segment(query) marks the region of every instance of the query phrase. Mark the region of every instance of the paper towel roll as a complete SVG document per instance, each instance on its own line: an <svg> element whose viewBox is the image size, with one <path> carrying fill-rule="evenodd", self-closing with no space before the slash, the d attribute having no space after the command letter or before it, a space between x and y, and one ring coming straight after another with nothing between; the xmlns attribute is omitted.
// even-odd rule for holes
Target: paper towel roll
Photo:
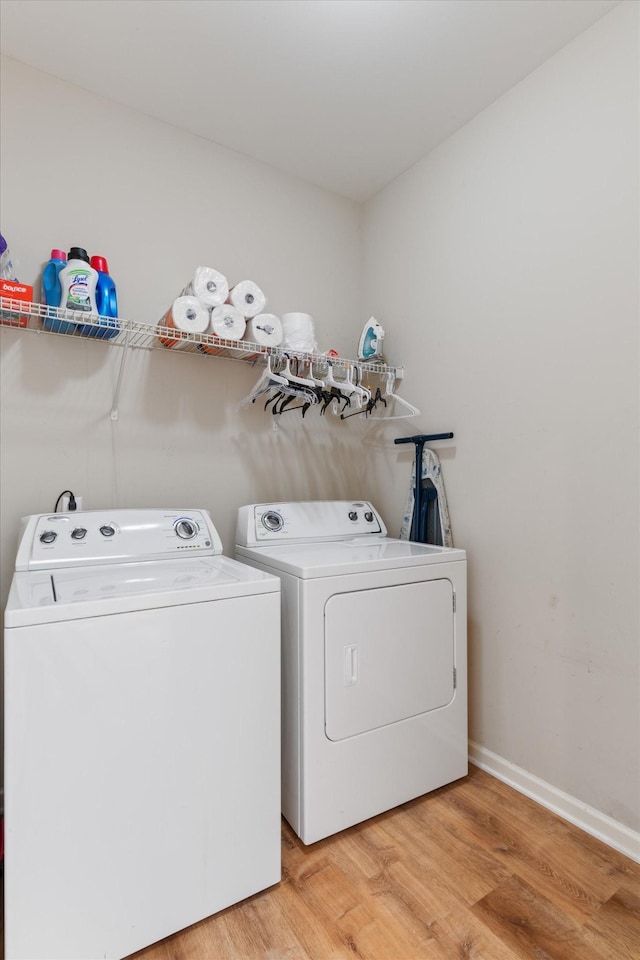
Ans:
<svg viewBox="0 0 640 960"><path fill-rule="evenodd" d="M281 319L283 331L283 337L282 346L296 351L313 352L317 349L317 343L315 337L313 320L310 315L303 313L288 313L282 315Z"/></svg>
<svg viewBox="0 0 640 960"><path fill-rule="evenodd" d="M250 341L266 347L277 347L282 343L283 335L282 323L279 317L273 314L266 313L262 313L248 320L245 338Z"/></svg>
<svg viewBox="0 0 640 960"><path fill-rule="evenodd" d="M242 339L246 328L246 321L240 310L231 304L224 303L211 311L209 327L207 332L214 338L236 341ZM227 348L221 346L203 344L201 346L203 353L216 354Z"/></svg>
<svg viewBox="0 0 640 960"><path fill-rule="evenodd" d="M192 279L183 290L181 296L189 295L197 297L205 305L212 308L224 303L229 295L229 289L228 282L224 275L212 268L200 265L196 270Z"/></svg>
<svg viewBox="0 0 640 960"><path fill-rule="evenodd" d="M205 333L209 324L209 311L198 298L191 296L182 296L177 298L159 322L157 326L178 330L186 334ZM164 346L172 348L188 342L180 338L173 338L159 335L159 340Z"/></svg>
<svg viewBox="0 0 640 960"><path fill-rule="evenodd" d="M227 301L239 309L245 318L251 318L261 313L264 309L266 305L266 298L264 294L257 284L250 280L244 280L234 285L229 292Z"/></svg>

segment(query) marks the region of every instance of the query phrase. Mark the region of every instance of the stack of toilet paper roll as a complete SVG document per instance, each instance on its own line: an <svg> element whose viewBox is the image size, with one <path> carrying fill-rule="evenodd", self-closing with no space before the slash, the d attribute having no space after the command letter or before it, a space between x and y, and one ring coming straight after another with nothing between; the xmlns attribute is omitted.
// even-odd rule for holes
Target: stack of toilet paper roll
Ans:
<svg viewBox="0 0 640 960"><path fill-rule="evenodd" d="M210 267L200 266L159 322L159 326L170 328L180 332L181 337L163 336L159 335L160 342L166 347L177 348L190 346L189 337L194 334L206 334L210 328L210 312L224 304L229 294L229 286L226 277L218 271ZM244 327L238 336L243 335Z"/></svg>
<svg viewBox="0 0 640 960"><path fill-rule="evenodd" d="M219 354L230 347L229 341L245 340L260 345L264 350L279 346L283 340L283 324L278 316L264 312L267 303L266 296L258 285L250 280L240 281L230 288L225 276L213 268L202 266L197 268L192 278L159 322L159 326L177 331L179 335L159 334L159 340L163 345L173 348L190 345L190 335L205 334L206 338L199 338L198 350L210 354ZM246 354L245 359L254 359L258 354Z"/></svg>

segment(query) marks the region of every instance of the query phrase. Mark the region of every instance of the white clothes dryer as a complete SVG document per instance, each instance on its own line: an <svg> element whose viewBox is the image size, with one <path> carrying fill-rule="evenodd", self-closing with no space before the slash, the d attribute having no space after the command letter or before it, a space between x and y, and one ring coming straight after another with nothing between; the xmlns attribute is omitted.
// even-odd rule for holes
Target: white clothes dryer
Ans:
<svg viewBox="0 0 640 960"><path fill-rule="evenodd" d="M468 750L467 731L466 551L387 538L383 521L371 503L341 501L256 504L241 507L238 514L236 556L246 563L279 576L282 584L282 813L305 844L309 844L466 775Z"/></svg>
<svg viewBox="0 0 640 960"><path fill-rule="evenodd" d="M88 960L124 957L280 880L280 600L278 579L223 556L219 536L205 510L106 510L25 517L5 619L5 923L7 960Z"/></svg>

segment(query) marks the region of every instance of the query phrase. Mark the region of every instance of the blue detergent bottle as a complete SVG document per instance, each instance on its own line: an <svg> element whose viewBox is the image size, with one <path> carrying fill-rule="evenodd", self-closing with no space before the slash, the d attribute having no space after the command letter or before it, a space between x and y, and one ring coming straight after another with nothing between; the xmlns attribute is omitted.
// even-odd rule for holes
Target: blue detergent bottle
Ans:
<svg viewBox="0 0 640 960"><path fill-rule="evenodd" d="M82 325L79 330L83 335L103 339L111 339L119 333L120 326L117 321L118 311L116 289L115 284L109 273L107 259L101 256L96 255L91 257L90 265L97 271L98 275L95 294L98 314L99 314L97 325Z"/></svg>
<svg viewBox="0 0 640 960"><path fill-rule="evenodd" d="M53 249L48 262L44 268L41 283L41 297L43 304L56 309L60 306L62 294L59 272L67 265L67 253L58 249ZM45 329L54 332L70 333L75 329L75 324L66 322L57 317L54 309L48 311L42 322Z"/></svg>

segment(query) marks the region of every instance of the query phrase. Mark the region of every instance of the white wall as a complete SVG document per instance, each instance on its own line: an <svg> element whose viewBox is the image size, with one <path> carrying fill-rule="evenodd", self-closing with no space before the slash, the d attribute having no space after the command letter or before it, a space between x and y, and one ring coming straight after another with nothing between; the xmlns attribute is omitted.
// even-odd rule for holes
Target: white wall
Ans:
<svg viewBox="0 0 640 960"><path fill-rule="evenodd" d="M456 545L468 548L470 584L470 737L479 744L633 829L640 826L638 555L638 5L624 4L602 19L370 202L365 215L365 305L392 330L394 351L408 359L406 391L425 413L406 433L454 430L456 439L441 450ZM409 463L380 446L376 497L385 513L397 515L404 499Z"/></svg>
<svg viewBox="0 0 640 960"><path fill-rule="evenodd" d="M2 231L20 262L19 279L35 285L51 248L79 245L106 256L117 284L121 316L154 324L199 264L215 265L233 282L251 277L265 289L272 311L303 310L314 315L319 346L354 355L359 329L360 210L357 205L228 150L189 135L8 59L2 71ZM210 508L227 550L232 552L236 507L255 500L315 496L355 496L360 468L349 455L352 430L310 413L304 423L297 413L282 418L280 430L273 432L270 416L255 408L237 409L261 371L243 363L157 351L133 351L128 358L117 424L109 416L122 351L101 343L2 329L2 607L6 601L20 515L51 510L59 492L68 487L84 496L84 507L185 504Z"/></svg>

